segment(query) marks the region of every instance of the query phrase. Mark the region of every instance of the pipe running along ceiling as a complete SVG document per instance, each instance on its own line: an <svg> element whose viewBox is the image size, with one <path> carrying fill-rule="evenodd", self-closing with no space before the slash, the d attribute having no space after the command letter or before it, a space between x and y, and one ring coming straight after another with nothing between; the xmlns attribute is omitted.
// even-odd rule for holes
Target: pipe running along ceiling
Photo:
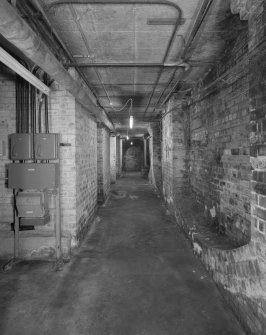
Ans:
<svg viewBox="0 0 266 335"><path fill-rule="evenodd" d="M67 65L81 68L90 77L97 95L102 105L115 122L126 123L128 118L128 100L133 99L133 110L134 118L143 121L155 116L151 114L152 103L155 104L157 86L163 74L167 77L172 70L171 66L183 68L187 67L181 62L166 65L174 44L179 26L183 23L181 9L177 4L164 0L128 0L124 1L118 0L91 0L87 1L57 1L43 7L48 15L56 17L59 10L69 11L72 22L75 26L77 35L84 47L72 51L77 64L70 64ZM163 23L165 29L160 32L148 23L148 19L162 19L166 19ZM170 15L170 26L166 25L168 18L165 13ZM55 20L52 25L57 28ZM99 63L100 60L105 62ZM122 109L125 104L126 108Z"/></svg>
<svg viewBox="0 0 266 335"><path fill-rule="evenodd" d="M17 4L17 9L22 17L45 41L51 52L57 56L51 61L59 63L60 70L55 80L65 78L68 86L77 94L77 90L72 88L67 75L62 68L75 68L89 88L88 93L82 91L80 100L87 96L91 104L99 106L93 108L95 114L105 111L105 120L109 118L113 121L118 129L126 129L128 125L130 101L136 127L146 129L146 123L158 120L163 105L173 92L182 92L197 80L201 79L208 69L216 62L225 43L234 35L232 31L228 35L228 23L232 18L228 1L220 0L93 0L63 0L59 1L43 0L26 0ZM23 53L35 63L42 67L39 59L24 51L21 43L14 43ZM6 26L2 23L0 30L3 36L13 43L12 36L4 31ZM54 75L50 69L46 58L43 68L50 75ZM239 24L235 24L236 32Z"/></svg>

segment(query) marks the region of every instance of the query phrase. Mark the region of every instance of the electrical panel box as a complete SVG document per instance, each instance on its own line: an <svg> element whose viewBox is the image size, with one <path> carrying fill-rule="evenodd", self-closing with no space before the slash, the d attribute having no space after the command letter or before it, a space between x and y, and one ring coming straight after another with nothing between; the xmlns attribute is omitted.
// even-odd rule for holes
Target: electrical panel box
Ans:
<svg viewBox="0 0 266 335"><path fill-rule="evenodd" d="M34 135L34 142L35 158L39 160L54 160L58 159L59 138L59 134L52 133L48 134L44 134L40 133Z"/></svg>
<svg viewBox="0 0 266 335"><path fill-rule="evenodd" d="M10 159L13 160L31 160L33 156L33 145L32 134L18 133L16 134L10 134L9 136L10 150Z"/></svg>
<svg viewBox="0 0 266 335"><path fill-rule="evenodd" d="M19 192L16 196L16 206L18 214L18 217L33 218L37 218L44 217L48 211L48 198L47 191L42 191L44 192Z"/></svg>
<svg viewBox="0 0 266 335"><path fill-rule="evenodd" d="M25 189L54 189L58 187L59 183L59 165L56 163L52 164L52 163L14 163L7 165L8 173L8 188Z"/></svg>

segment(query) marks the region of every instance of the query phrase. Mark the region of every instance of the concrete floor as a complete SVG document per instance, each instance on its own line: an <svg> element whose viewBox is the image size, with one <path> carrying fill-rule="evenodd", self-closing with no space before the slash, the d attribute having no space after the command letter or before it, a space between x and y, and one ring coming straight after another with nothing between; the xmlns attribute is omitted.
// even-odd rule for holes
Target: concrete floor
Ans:
<svg viewBox="0 0 266 335"><path fill-rule="evenodd" d="M51 334L74 335L78 334L99 335L234 335L244 334L200 262L194 258L192 251L183 235L178 231L159 198L147 181L135 175L125 175L115 186L115 190L126 190L126 197L112 200L99 210L100 222L95 224L80 250L60 272L53 272L51 262L20 262L8 273L0 274L0 319L0 335L34 335Z"/></svg>

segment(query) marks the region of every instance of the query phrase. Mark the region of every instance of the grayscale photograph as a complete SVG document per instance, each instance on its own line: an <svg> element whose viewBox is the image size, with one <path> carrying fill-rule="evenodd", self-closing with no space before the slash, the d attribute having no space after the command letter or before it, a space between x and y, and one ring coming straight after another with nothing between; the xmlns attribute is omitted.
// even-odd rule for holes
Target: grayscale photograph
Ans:
<svg viewBox="0 0 266 335"><path fill-rule="evenodd" d="M0 335L266 335L266 0L0 0Z"/></svg>

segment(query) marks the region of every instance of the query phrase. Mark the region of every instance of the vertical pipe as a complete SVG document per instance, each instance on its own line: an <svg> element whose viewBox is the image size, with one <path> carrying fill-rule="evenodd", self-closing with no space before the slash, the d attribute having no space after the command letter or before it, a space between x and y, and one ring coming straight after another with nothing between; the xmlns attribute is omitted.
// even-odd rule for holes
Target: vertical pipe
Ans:
<svg viewBox="0 0 266 335"><path fill-rule="evenodd" d="M17 215L16 208L16 200L15 189L13 189L14 205L14 258L17 259L19 255L19 219Z"/></svg>
<svg viewBox="0 0 266 335"><path fill-rule="evenodd" d="M48 110L48 97L46 94L44 98L45 98L45 132L48 133L49 133L49 125Z"/></svg>
<svg viewBox="0 0 266 335"><path fill-rule="evenodd" d="M35 138L34 134L36 134L36 88L32 86L32 116L33 118L32 123L33 143L33 161L36 162L35 157Z"/></svg>
<svg viewBox="0 0 266 335"><path fill-rule="evenodd" d="M22 80L22 123L23 133L25 133L25 82L26 81Z"/></svg>
<svg viewBox="0 0 266 335"><path fill-rule="evenodd" d="M48 96L46 95L44 95L45 103L45 133L49 133L49 125L48 108ZM44 75L44 83L48 86L50 86L51 82L49 85L48 81L48 77L46 73Z"/></svg>
<svg viewBox="0 0 266 335"><path fill-rule="evenodd" d="M40 99L38 111L38 128L40 134L42 131L42 107L43 103L44 95L43 93Z"/></svg>
<svg viewBox="0 0 266 335"><path fill-rule="evenodd" d="M34 108L33 105L33 97L34 89L32 85L30 85L30 132L33 133L33 108Z"/></svg>
<svg viewBox="0 0 266 335"><path fill-rule="evenodd" d="M32 133L34 133L34 129L35 111L36 105L35 107L36 101L35 103L36 90L34 86L32 86L32 112L31 110L32 114Z"/></svg>
<svg viewBox="0 0 266 335"><path fill-rule="evenodd" d="M22 78L21 80L21 99L20 103L21 107L21 133L24 133L24 84Z"/></svg>
<svg viewBox="0 0 266 335"><path fill-rule="evenodd" d="M22 132L25 133L25 82L23 78L22 81Z"/></svg>
<svg viewBox="0 0 266 335"><path fill-rule="evenodd" d="M23 133L27 133L27 121L28 123L27 117L28 119L27 102L28 98L27 91L27 87L28 83L23 79L22 80L23 93L22 96L22 123Z"/></svg>
<svg viewBox="0 0 266 335"><path fill-rule="evenodd" d="M56 269L59 271L62 265L62 258L61 239L61 210L60 187L60 150L58 160L59 170L58 175L59 173L58 180L59 178L57 191L56 198L56 224L55 228L56 238ZM58 142L60 142L60 137L59 140Z"/></svg>
<svg viewBox="0 0 266 335"><path fill-rule="evenodd" d="M37 116L36 101L36 88L33 88L33 133L35 134L37 129L35 128L37 128L36 121Z"/></svg>
<svg viewBox="0 0 266 335"><path fill-rule="evenodd" d="M23 98L23 92L22 79L21 77L19 81L20 91L19 103L20 109L20 131L22 134L23 130L23 110L22 103L23 99L22 96Z"/></svg>
<svg viewBox="0 0 266 335"><path fill-rule="evenodd" d="M31 85L27 82L25 82L25 129L26 133L29 133L29 128L30 116L29 101L30 97L29 92L29 85Z"/></svg>
<svg viewBox="0 0 266 335"><path fill-rule="evenodd" d="M147 146L146 140L147 139L143 138L144 144L144 167L148 166L147 165L147 147L146 144Z"/></svg>
<svg viewBox="0 0 266 335"><path fill-rule="evenodd" d="M56 233L56 257L57 261L60 261L61 259L61 215L60 196L60 187L58 187L56 197L56 225L55 229Z"/></svg>
<svg viewBox="0 0 266 335"><path fill-rule="evenodd" d="M19 133L20 121L20 116L19 95L19 89L18 74L16 77L16 133Z"/></svg>
<svg viewBox="0 0 266 335"><path fill-rule="evenodd" d="M32 133L32 86L33 85L29 84L29 133Z"/></svg>

